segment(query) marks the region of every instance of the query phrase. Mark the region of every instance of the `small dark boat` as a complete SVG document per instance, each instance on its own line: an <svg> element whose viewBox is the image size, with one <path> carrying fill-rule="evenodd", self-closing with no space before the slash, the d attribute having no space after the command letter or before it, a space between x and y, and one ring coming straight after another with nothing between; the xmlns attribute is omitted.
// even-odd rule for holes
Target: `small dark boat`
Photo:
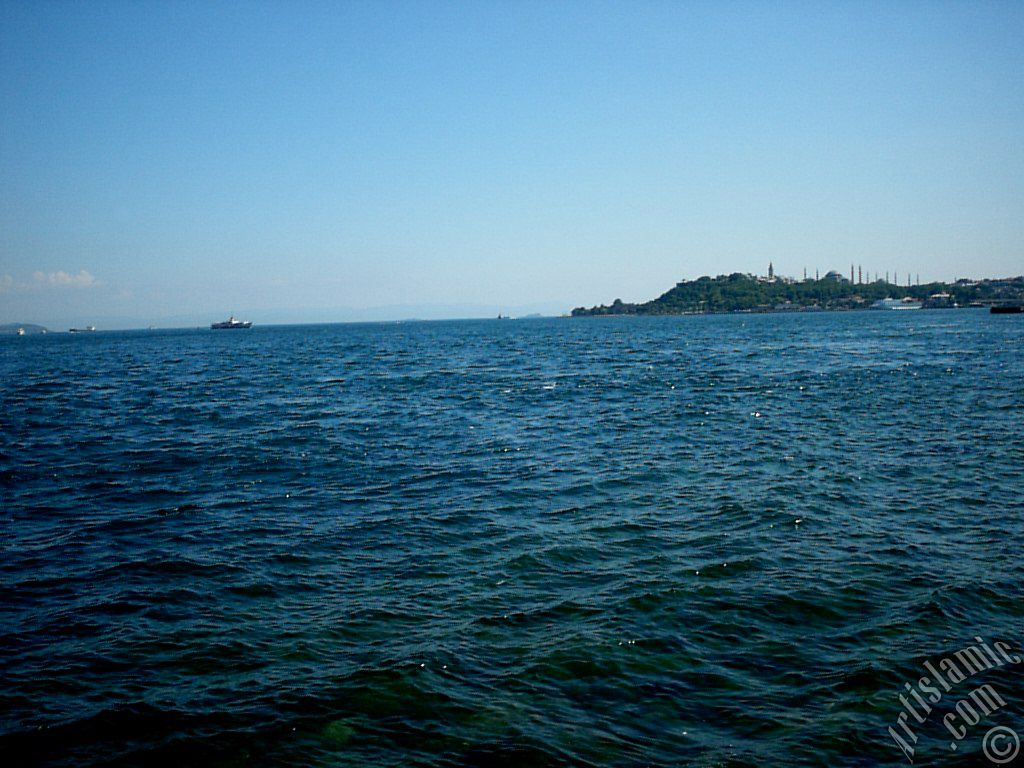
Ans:
<svg viewBox="0 0 1024 768"><path fill-rule="evenodd" d="M1005 305L999 306L995 305L990 307L990 314L1024 314L1024 305Z"/></svg>
<svg viewBox="0 0 1024 768"><path fill-rule="evenodd" d="M239 321L232 316L226 321L211 323L211 329L246 329L251 328L252 324L250 321Z"/></svg>

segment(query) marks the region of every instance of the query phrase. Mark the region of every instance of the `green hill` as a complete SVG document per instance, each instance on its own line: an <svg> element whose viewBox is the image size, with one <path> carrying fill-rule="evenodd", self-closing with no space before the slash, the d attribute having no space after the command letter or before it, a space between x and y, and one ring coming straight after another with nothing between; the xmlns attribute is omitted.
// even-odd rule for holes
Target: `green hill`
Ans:
<svg viewBox="0 0 1024 768"><path fill-rule="evenodd" d="M739 273L712 278L707 276L691 281L683 281L657 298L647 302L633 304L616 300L609 306L579 307L572 311L573 316L604 315L667 315L716 312L809 310L822 309L834 310L866 308L879 299L912 297L934 307L981 305L994 303L1024 301L1024 277L989 280L960 280L955 283L936 282L912 286L900 286L881 280L868 283L853 283L834 272L821 279L797 281L783 278L771 280Z"/></svg>

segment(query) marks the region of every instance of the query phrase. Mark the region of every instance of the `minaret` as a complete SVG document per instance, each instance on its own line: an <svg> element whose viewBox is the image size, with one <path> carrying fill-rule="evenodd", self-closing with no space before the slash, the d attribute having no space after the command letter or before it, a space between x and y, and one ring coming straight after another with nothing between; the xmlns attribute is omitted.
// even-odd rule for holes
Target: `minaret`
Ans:
<svg viewBox="0 0 1024 768"><path fill-rule="evenodd" d="M807 271L806 267L804 267L803 272L803 278L806 283L807 277Z"/></svg>
<svg viewBox="0 0 1024 768"><path fill-rule="evenodd" d="M854 265L855 264L851 263L850 276L850 283L853 284L854 282Z"/></svg>
<svg viewBox="0 0 1024 768"><path fill-rule="evenodd" d="M858 266L857 272L858 280L857 279L858 284L862 284L863 282L862 267Z"/></svg>
<svg viewBox="0 0 1024 768"><path fill-rule="evenodd" d="M815 271L815 281L819 281L820 280L819 275L819 271L817 268Z"/></svg>
<svg viewBox="0 0 1024 768"><path fill-rule="evenodd" d="M775 278L774 277L773 263L770 261L768 268L768 280L771 281Z"/></svg>

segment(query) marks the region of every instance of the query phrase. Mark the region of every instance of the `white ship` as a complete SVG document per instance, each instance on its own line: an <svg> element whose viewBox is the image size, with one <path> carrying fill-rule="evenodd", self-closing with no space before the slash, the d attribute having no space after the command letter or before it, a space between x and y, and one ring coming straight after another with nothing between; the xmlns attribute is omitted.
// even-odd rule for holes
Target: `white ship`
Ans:
<svg viewBox="0 0 1024 768"><path fill-rule="evenodd" d="M909 297L901 299L887 298L876 301L871 305L871 309L886 310L916 310L922 308L922 303Z"/></svg>

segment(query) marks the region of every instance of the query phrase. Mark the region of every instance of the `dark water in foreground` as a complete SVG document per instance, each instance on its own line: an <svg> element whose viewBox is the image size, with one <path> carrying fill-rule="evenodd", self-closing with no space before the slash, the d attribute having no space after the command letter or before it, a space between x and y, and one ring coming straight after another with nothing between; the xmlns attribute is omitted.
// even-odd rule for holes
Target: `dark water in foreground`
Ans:
<svg viewBox="0 0 1024 768"><path fill-rule="evenodd" d="M924 673L920 666L982 639L1024 642L1024 321L975 311L350 325L11 338L0 340L0 748L5 764L231 766L906 765L906 758L886 731L903 709L896 695ZM981 738L996 723L1024 730L1023 665L998 667L954 688L919 732L917 764L982 765ZM1007 701L952 750L940 715L984 680Z"/></svg>

